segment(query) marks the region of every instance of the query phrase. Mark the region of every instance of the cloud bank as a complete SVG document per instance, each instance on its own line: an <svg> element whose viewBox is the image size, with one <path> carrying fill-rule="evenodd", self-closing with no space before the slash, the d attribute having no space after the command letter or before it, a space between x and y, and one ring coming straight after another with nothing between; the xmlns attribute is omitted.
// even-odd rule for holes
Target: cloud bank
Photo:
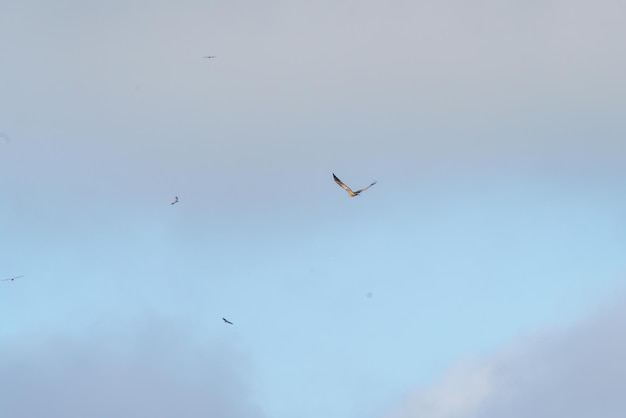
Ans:
<svg viewBox="0 0 626 418"><path fill-rule="evenodd" d="M191 337L170 324L156 324L139 330L129 338L102 334L88 340L69 337L41 338L13 338L13 342L3 341L0 350L0 416L15 418L40 417L61 418L97 417L101 418L210 417L220 418L261 417L261 413L255 407L246 388L246 362L235 352L220 344L196 345Z"/></svg>
<svg viewBox="0 0 626 418"><path fill-rule="evenodd" d="M394 418L485 418L499 417L520 418L546 418L563 417L576 418L601 417L605 418L622 417L626 407L626 364L623 359L626 348L626 307L619 306L602 313L566 331L557 331L525 338L488 358L475 361L468 361L452 369L438 382L429 388L416 390L409 396L404 405L387 417Z"/></svg>

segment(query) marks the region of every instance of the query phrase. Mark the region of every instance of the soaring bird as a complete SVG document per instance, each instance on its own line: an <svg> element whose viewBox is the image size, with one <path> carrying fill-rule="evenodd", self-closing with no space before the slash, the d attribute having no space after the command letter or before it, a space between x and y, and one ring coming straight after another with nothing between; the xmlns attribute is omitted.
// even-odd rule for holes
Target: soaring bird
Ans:
<svg viewBox="0 0 626 418"><path fill-rule="evenodd" d="M177 203L178 203L179 200L177 196L175 196L175 199L172 203L171 201L171 205L173 205Z"/></svg>
<svg viewBox="0 0 626 418"><path fill-rule="evenodd" d="M214 56L205 56L202 58L212 59L213 58L217 58Z"/></svg>
<svg viewBox="0 0 626 418"><path fill-rule="evenodd" d="M222 318L225 323L230 324L232 325L233 323L228 320L224 318Z"/></svg>
<svg viewBox="0 0 626 418"><path fill-rule="evenodd" d="M345 184L333 173L333 177L335 182L341 187L347 191L350 197L354 197L358 195L362 192L368 189L377 183L376 181L372 182L369 186L366 187L356 191L352 191L352 189Z"/></svg>
<svg viewBox="0 0 626 418"><path fill-rule="evenodd" d="M16 276L11 278L3 279L0 281L14 281L16 279L24 277L21 274L20 276Z"/></svg>

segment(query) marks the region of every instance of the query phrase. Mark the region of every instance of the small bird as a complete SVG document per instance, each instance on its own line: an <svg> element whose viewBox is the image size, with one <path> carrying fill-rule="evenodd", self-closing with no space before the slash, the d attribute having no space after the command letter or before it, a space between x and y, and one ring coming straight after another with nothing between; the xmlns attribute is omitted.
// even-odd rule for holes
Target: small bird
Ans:
<svg viewBox="0 0 626 418"><path fill-rule="evenodd" d="M225 323L230 324L232 325L233 323L226 319L227 318L222 318Z"/></svg>
<svg viewBox="0 0 626 418"><path fill-rule="evenodd" d="M177 196L175 196L175 198L173 202L171 202L171 205L173 205L177 203L178 203L179 200Z"/></svg>
<svg viewBox="0 0 626 418"><path fill-rule="evenodd" d="M205 56L202 58L212 59L213 58L217 58L214 56Z"/></svg>
<svg viewBox="0 0 626 418"><path fill-rule="evenodd" d="M368 189L377 183L377 181L372 182L369 186L366 187L356 191L352 191L352 189L345 184L333 173L333 177L335 182L341 187L347 191L350 197L354 197L358 195L362 192Z"/></svg>
<svg viewBox="0 0 626 418"><path fill-rule="evenodd" d="M13 280L18 279L24 277L21 275L20 276L16 276L11 278L3 279L0 281L15 281Z"/></svg>

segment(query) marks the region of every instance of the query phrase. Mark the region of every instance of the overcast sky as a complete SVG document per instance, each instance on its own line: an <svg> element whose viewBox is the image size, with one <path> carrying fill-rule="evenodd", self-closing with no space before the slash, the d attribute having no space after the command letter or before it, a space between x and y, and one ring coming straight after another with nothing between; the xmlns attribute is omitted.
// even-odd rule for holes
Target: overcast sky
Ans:
<svg viewBox="0 0 626 418"><path fill-rule="evenodd" d="M356 1L283 2L159 1L84 2L28 0L0 3L0 278L25 277L0 283L0 415L11 417L143 417L390 418L489 418L514 408L533 416L590 416L603 399L601 416L619 416L624 370L608 366L621 342L602 330L618 326L624 311L610 307L625 290L626 179L624 175L626 90L625 3L618 1L476 2ZM332 181L333 172L355 189L379 182L360 196L352 199ZM537 387L554 394L553 409L537 409ZM561 358L555 354L571 344L580 348Z"/></svg>

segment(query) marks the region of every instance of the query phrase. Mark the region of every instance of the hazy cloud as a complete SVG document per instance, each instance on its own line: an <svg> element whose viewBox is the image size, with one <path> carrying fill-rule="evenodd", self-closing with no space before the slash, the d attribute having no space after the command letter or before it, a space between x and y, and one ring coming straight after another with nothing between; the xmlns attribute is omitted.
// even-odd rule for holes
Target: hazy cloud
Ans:
<svg viewBox="0 0 626 418"><path fill-rule="evenodd" d="M454 368L436 384L429 388L416 390L401 409L388 416L395 418L489 418L506 416L512 418L551 418L558 417L585 418L594 416L607 418L622 417L626 406L626 364L623 359L626 348L626 308L619 306L611 310L604 312L566 331L559 330L525 338L488 358L476 361L468 361Z"/></svg>
<svg viewBox="0 0 626 418"><path fill-rule="evenodd" d="M477 2L352 1L304 3L201 2L171 2L91 3L76 7L57 7L38 1L0 6L0 16L15 16L0 25L0 46L8 63L0 88L10 100L0 104L0 110L11 123L2 126L27 147L3 161L2 167L39 166L49 173L44 180L26 171L16 180L22 188L49 182L44 187L69 194L112 193L128 196L153 195L152 184L173 189L197 180L194 190L236 165L239 171L228 174L235 179L257 178L262 185L281 178L287 190L321 175L303 176L317 169L325 175L339 165L355 171L378 164L387 173L397 168L400 178L446 162L452 166L488 167L500 173L510 167L558 171L562 166L571 171L620 169L626 128L621 116L625 98L626 44L622 43L625 3L611 0L530 2L481 0ZM243 197L228 183L217 192L232 200L258 193L253 200L260 201L274 188L248 188ZM206 54L217 55L217 60L202 60Z"/></svg>
<svg viewBox="0 0 626 418"><path fill-rule="evenodd" d="M97 417L101 418L208 417L225 418L262 417L255 407L246 388L249 370L245 358L225 344L213 343L204 345L193 341L189 334L182 332L174 325L160 322L135 330L131 336L101 334L88 340L69 337L47 338L43 337L19 338L3 342L0 351L0 416L16 418L39 417L61 418Z"/></svg>

